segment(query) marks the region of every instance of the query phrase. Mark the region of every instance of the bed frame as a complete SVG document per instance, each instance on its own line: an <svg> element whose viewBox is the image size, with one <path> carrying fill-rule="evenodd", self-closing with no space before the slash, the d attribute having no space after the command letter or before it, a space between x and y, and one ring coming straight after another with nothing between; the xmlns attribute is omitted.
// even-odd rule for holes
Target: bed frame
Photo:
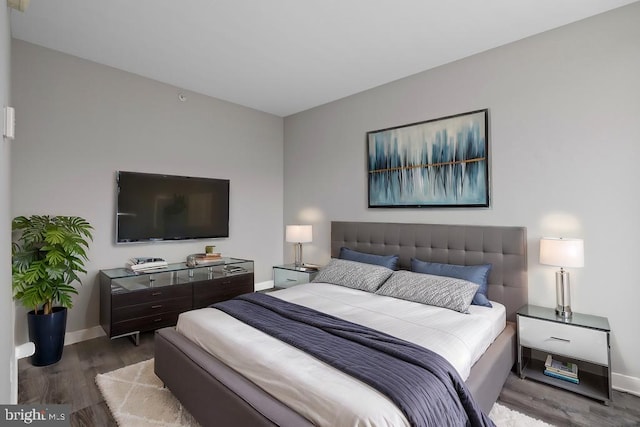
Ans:
<svg viewBox="0 0 640 427"><path fill-rule="evenodd" d="M489 299L502 303L507 308L507 326L485 353L474 365L466 383L479 406L488 413L498 396L508 375L516 361L515 312L527 302L527 278L526 229L522 227L346 222L331 222L331 255L336 258L341 247L382 255L400 254L400 268L409 269L411 257L427 261L469 265L492 263L489 279ZM312 426L310 422L231 369L201 348L171 328L164 328L155 333L155 372L190 413L204 426L236 425L241 426Z"/></svg>

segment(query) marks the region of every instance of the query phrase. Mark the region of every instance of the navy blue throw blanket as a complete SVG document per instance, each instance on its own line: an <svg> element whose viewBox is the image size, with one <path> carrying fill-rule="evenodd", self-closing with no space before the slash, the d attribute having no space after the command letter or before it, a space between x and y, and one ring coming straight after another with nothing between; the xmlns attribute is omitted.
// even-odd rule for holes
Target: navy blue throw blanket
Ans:
<svg viewBox="0 0 640 427"><path fill-rule="evenodd" d="M370 328L343 320L306 307L290 303L262 293L250 293L210 306L224 312L251 326L299 349L373 387L393 401L404 414L412 426L494 426L493 422L478 408L466 386L453 367L443 358L430 350Z"/></svg>

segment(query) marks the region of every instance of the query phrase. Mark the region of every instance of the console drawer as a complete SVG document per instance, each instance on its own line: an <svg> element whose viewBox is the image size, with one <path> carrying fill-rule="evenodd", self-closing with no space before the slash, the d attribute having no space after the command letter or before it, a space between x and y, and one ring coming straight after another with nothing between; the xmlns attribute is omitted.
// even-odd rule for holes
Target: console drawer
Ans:
<svg viewBox="0 0 640 427"><path fill-rule="evenodd" d="M118 308L114 308L112 315L112 322L118 322L136 318L150 316L173 311L186 311L191 309L192 302L191 295L165 300L150 302L145 302L144 304L130 305Z"/></svg>
<svg viewBox="0 0 640 427"><path fill-rule="evenodd" d="M577 326L546 321L523 316L518 317L518 327L519 341L521 346L537 349L602 365L609 365L607 333L603 331Z"/></svg>
<svg viewBox="0 0 640 427"><path fill-rule="evenodd" d="M156 315L142 317L118 322L113 323L111 330L111 337L122 335L137 331L147 331L169 326L176 325L178 317L181 312L177 311L172 312L160 313Z"/></svg>
<svg viewBox="0 0 640 427"><path fill-rule="evenodd" d="M119 308L146 303L157 303L158 301L183 297L191 297L191 284L179 284L181 285L176 285L156 287L131 292L116 294L112 294L112 307L114 310Z"/></svg>
<svg viewBox="0 0 640 427"><path fill-rule="evenodd" d="M253 274L245 274L241 275L217 279L211 282L199 282L193 284L193 309L206 307L214 303L226 300L245 293L253 292L254 288L253 278Z"/></svg>

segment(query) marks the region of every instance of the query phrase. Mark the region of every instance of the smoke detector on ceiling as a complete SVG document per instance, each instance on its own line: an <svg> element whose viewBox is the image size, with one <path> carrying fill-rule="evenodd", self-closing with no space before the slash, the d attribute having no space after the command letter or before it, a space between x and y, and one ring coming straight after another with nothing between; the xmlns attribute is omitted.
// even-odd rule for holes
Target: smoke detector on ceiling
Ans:
<svg viewBox="0 0 640 427"><path fill-rule="evenodd" d="M7 0L7 4L8 6L21 12L25 12L29 5L30 0Z"/></svg>

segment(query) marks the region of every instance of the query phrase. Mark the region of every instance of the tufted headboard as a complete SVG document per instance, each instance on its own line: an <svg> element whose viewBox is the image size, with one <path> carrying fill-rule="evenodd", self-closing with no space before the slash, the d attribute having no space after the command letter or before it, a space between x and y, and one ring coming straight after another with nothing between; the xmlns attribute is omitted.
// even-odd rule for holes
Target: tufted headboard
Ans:
<svg viewBox="0 0 640 427"><path fill-rule="evenodd" d="M488 281L489 285L488 292L489 299L502 303L507 308L507 320L515 321L515 313L519 308L527 303L528 296L527 281L527 247L526 228L522 227L394 223L354 222L341 222L333 221L331 225L331 257L337 257L342 246L358 251L382 255L399 254L401 269L410 269L411 258L434 262L467 265L491 263L492 267Z"/></svg>

